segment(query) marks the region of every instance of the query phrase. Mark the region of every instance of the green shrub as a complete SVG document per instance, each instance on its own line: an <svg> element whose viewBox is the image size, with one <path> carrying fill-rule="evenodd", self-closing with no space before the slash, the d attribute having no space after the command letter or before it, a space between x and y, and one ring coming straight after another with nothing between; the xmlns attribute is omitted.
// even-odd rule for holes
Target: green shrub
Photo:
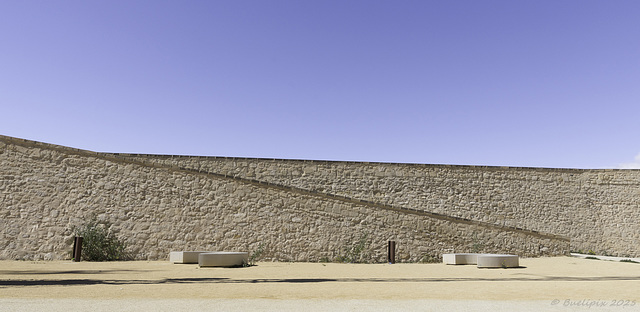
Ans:
<svg viewBox="0 0 640 312"><path fill-rule="evenodd" d="M126 243L117 238L114 234L106 229L111 225L107 223L100 224L95 218L74 230L76 236L83 237L82 248L82 260L89 261L122 261L131 260L132 258L126 251Z"/></svg>
<svg viewBox="0 0 640 312"><path fill-rule="evenodd" d="M248 263L244 263L243 266L247 267L251 266L255 266L256 261L259 259L264 251L264 245L262 242L257 249L250 255Z"/></svg>
<svg viewBox="0 0 640 312"><path fill-rule="evenodd" d="M623 259L619 261L621 262L636 263L640 263L640 262L635 261L630 259Z"/></svg>
<svg viewBox="0 0 640 312"><path fill-rule="evenodd" d="M322 263L328 263L332 261L327 257L323 257L319 259L319 262Z"/></svg>
<svg viewBox="0 0 640 312"><path fill-rule="evenodd" d="M422 263L441 263L442 261L443 260L439 257L428 254L426 254L417 262Z"/></svg>
<svg viewBox="0 0 640 312"><path fill-rule="evenodd" d="M368 240L369 233L363 233L357 242L353 242L347 246L343 247L343 254L335 257L334 261L344 263L369 263L371 260L371 255L367 252L370 247L370 243Z"/></svg>

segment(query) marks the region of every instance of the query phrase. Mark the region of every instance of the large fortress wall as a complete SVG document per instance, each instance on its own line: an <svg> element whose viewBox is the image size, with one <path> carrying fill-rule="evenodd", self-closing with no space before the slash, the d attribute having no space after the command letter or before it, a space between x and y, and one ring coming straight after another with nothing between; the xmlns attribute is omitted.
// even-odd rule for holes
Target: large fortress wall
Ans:
<svg viewBox="0 0 640 312"><path fill-rule="evenodd" d="M163 164L209 171L306 189L323 193L339 195L396 206L418 209L442 214L571 237L571 250L593 250L602 254L629 255L640 256L640 198L640 170L592 170L433 165L258 159L173 156L129 155Z"/></svg>
<svg viewBox="0 0 640 312"><path fill-rule="evenodd" d="M386 240L398 241L398 257L415 262L426 256L437 256L444 252L508 252L528 256L563 254L569 250L567 240L543 232L571 236L573 248L606 251L611 254L638 256L638 171L569 170L392 164L226 158L102 154L0 136L0 258L19 259L61 259L69 257L73 227L94 216L113 224L113 230L126 239L139 259L165 259L170 250L255 250L262 244L265 250L264 259L292 261L316 261L345 254L344 248L356 243L366 233L369 246L365 252L378 262L384 260ZM428 213L412 212L404 208L423 210Z"/></svg>
<svg viewBox="0 0 640 312"><path fill-rule="evenodd" d="M94 216L114 225L112 229L127 240L137 257L143 259L165 259L170 250L257 250L262 243L265 250L264 259L306 261L316 261L346 254L343 248L354 244L366 234L369 247L364 251L375 261L384 261L386 240L392 239L399 242L398 257L403 260L417 261L426 256L436 257L444 251L466 251L479 246L489 252L512 252L524 255L563 254L569 246L561 239L515 231L506 231L498 227L450 221L380 208L336 198L163 166L117 157L34 142L3 138L4 143L0 142L0 200L0 258L19 259L67 259L73 234L71 228Z"/></svg>

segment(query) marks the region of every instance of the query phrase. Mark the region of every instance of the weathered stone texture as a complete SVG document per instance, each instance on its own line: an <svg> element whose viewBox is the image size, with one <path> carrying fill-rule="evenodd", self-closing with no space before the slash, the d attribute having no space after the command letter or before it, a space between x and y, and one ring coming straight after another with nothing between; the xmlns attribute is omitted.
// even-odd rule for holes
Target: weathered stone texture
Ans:
<svg viewBox="0 0 640 312"><path fill-rule="evenodd" d="M591 249L618 255L638 256L640 230L638 224L639 172L634 170L567 170L310 161L102 154L0 136L0 259L68 259L72 242L72 228L93 216L113 224L112 229L129 243L132 252L140 259L166 259L171 250L195 250L254 251L264 246L263 260L316 261L346 255L345 249L364 238L367 242L364 254L374 261L385 261L387 239L398 241L398 258L404 261L418 261L425 257L437 257L444 252L473 252L515 253L524 256L565 254L570 247L565 239L544 233L571 237L571 249ZM416 209L461 218L449 219L391 209L395 207Z"/></svg>
<svg viewBox="0 0 640 312"><path fill-rule="evenodd" d="M624 256L640 256L640 224L634 220L640 220L640 170L595 170L492 167L345 162L253 159L215 157L161 156L138 155L139 159L152 160L159 163L235 176L386 204L423 210L442 214L570 237L572 250L593 250L601 253Z"/></svg>

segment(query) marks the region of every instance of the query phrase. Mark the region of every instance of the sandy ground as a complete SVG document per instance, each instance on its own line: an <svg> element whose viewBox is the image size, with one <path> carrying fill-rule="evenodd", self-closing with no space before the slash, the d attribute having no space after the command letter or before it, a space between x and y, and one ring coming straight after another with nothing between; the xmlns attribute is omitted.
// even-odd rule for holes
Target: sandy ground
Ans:
<svg viewBox="0 0 640 312"><path fill-rule="evenodd" d="M595 309L599 311L640 311L640 264L563 257L520 259L521 268L507 269L479 269L474 266L455 266L440 264L381 264L263 263L247 268L200 268L196 265L174 264L167 262L104 262L100 263L59 261L48 262L0 261L0 311L29 310L56 311L85 309L90 306L92 310L129 311L153 310L161 311L246 310L318 311L323 310L377 310L381 311L404 310L478 309L497 311L517 310L528 311L580 311Z"/></svg>

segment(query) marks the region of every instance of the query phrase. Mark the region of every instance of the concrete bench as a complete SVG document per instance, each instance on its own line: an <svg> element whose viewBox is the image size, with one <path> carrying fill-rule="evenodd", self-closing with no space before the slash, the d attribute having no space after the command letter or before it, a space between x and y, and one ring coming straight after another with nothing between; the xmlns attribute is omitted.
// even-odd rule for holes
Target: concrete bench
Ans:
<svg viewBox="0 0 640 312"><path fill-rule="evenodd" d="M478 268L506 268L519 267L519 258L517 255L495 254L462 253L455 253L451 254L443 254L443 263L455 265L467 265L472 264L477 265Z"/></svg>
<svg viewBox="0 0 640 312"><path fill-rule="evenodd" d="M199 254L198 259L198 263L200 267L231 267L242 266L248 263L248 252L208 252Z"/></svg>
<svg viewBox="0 0 640 312"><path fill-rule="evenodd" d="M517 255L495 254L485 254L481 255L478 255L477 260L477 268L512 268L519 267L519 258Z"/></svg>
<svg viewBox="0 0 640 312"><path fill-rule="evenodd" d="M477 264L477 258L479 254L475 253L455 253L451 254L443 254L443 263L448 264L456 265L460 265Z"/></svg>
<svg viewBox="0 0 640 312"><path fill-rule="evenodd" d="M177 251L175 252L170 252L170 257L169 261L172 263L177 264L197 264L198 262L198 258L199 254L204 253L206 252L204 251Z"/></svg>

